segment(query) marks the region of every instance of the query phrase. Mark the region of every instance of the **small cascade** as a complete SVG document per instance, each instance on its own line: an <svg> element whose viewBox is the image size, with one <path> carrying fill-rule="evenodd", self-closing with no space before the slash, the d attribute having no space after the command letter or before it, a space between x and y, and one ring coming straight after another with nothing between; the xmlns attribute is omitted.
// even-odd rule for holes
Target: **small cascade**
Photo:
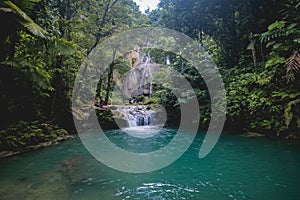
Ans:
<svg viewBox="0 0 300 200"><path fill-rule="evenodd" d="M146 126L152 125L152 121L151 119L154 112L150 110L148 106L120 106L114 111L119 115L125 120L129 123L128 124L129 127Z"/></svg>
<svg viewBox="0 0 300 200"><path fill-rule="evenodd" d="M169 56L167 56L166 59L166 65L170 65L171 63Z"/></svg>

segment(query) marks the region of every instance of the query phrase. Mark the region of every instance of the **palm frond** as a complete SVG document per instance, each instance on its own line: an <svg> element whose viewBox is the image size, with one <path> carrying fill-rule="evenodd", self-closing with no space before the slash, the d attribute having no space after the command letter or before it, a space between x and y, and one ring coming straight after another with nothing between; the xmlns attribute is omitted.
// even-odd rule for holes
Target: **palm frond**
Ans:
<svg viewBox="0 0 300 200"><path fill-rule="evenodd" d="M25 12L16 5L10 1L4 1L4 5L7 6L7 9L11 9L13 12L17 14L17 15L20 19L20 23L30 32L34 35L37 36L44 38L46 38L48 33L40 26L33 21Z"/></svg>
<svg viewBox="0 0 300 200"><path fill-rule="evenodd" d="M287 76L286 74L288 82L294 81L295 79L295 74L300 71L300 53L299 51L295 51L293 54L288 60L285 65L287 69Z"/></svg>
<svg viewBox="0 0 300 200"><path fill-rule="evenodd" d="M18 4L16 3L14 3L20 6L18 7L26 13L31 13L33 10L36 4L37 3L41 1L39 0L26 0L18 1L12 0L12 2L18 2Z"/></svg>
<svg viewBox="0 0 300 200"><path fill-rule="evenodd" d="M80 58L86 62L89 63L88 59L86 57L83 53L79 51L73 43L62 38L57 38L56 36L52 36L47 33L43 28L36 23L21 9L15 4L11 1L5 1L0 3L0 11L5 12L12 12L14 13L20 18L19 21L28 31L34 35L39 37L44 38L51 42L53 46L57 49L60 54L65 55L73 55L75 54ZM22 7L23 8L28 9L33 8L34 4L40 1L38 0L26 0L21 3Z"/></svg>
<svg viewBox="0 0 300 200"><path fill-rule="evenodd" d="M54 36L52 36L50 40L51 43L57 50L61 55L76 55L84 61L90 64L90 62L87 58L81 51L77 50L76 45L74 43L63 38L58 38Z"/></svg>
<svg viewBox="0 0 300 200"><path fill-rule="evenodd" d="M54 36L52 36L50 40L51 45L60 53L58 54L65 55L71 55L75 54L76 49L72 42L66 40L62 38L58 38Z"/></svg>

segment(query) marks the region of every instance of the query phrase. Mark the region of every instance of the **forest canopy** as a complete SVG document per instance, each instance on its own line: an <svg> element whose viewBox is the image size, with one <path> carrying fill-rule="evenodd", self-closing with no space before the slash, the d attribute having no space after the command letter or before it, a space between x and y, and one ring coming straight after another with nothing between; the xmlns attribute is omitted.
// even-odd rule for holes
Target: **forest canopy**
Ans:
<svg viewBox="0 0 300 200"><path fill-rule="evenodd" d="M296 138L300 132L300 14L300 2L296 0L285 0L281 1L267 0L161 0L156 10L142 13L134 2L129 0L5 0L0 2L0 56L1 124L0 128L5 129L20 121L32 122L37 120L42 123L46 122L70 130L74 129L71 107L72 91L75 77L82 62L86 62L89 55L97 45L114 34L140 27L162 27L172 29L190 36L210 54L217 65L224 81L227 93L227 128L242 131L254 131L287 138ZM201 128L207 127L210 119L210 100L208 91L200 75L194 72L192 66L179 56L158 50L150 51L153 60L164 60L168 55L172 67L185 76L190 82L197 94L201 113ZM158 87L150 102L161 104L175 112L178 108L173 96L163 88ZM99 85L101 94L109 103L112 89L115 84L112 78L113 72L108 70ZM121 71L130 69L129 65L121 59L116 67Z"/></svg>

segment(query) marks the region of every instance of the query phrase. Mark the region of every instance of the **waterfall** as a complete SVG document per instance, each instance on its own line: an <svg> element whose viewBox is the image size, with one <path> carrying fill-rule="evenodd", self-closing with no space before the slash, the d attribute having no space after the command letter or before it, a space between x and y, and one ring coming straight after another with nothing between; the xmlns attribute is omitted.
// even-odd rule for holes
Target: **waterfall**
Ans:
<svg viewBox="0 0 300 200"><path fill-rule="evenodd" d="M150 106L142 105L137 105L137 103L141 103L144 98L136 98L143 96L147 98L152 95L152 84L155 73L160 71L163 65L159 64L151 63L151 58L148 56L141 56L137 50L129 51L129 61L131 65L131 70L118 81L121 84L118 84L123 93L121 98L125 98L120 102L128 102L135 105L128 106L117 104L110 106L110 110L113 112L117 125L124 131L137 137L143 137L150 136L157 132L157 130L164 126L167 118L166 112L164 108L159 105ZM149 134L145 134L145 130L148 130ZM140 135L141 131L144 134Z"/></svg>
<svg viewBox="0 0 300 200"><path fill-rule="evenodd" d="M148 106L118 106L115 112L128 122L128 126L130 127L145 126L153 125L151 119L154 112L150 110Z"/></svg>
<svg viewBox="0 0 300 200"><path fill-rule="evenodd" d="M159 71L160 66L156 64L151 63L151 59L149 56L145 56L137 63L135 67L133 67L123 80L122 83L123 91L126 96L130 98L141 96L145 96L147 97L152 95L152 81L154 72Z"/></svg>
<svg viewBox="0 0 300 200"><path fill-rule="evenodd" d="M167 56L166 59L166 65L170 65L171 63L169 56Z"/></svg>
<svg viewBox="0 0 300 200"><path fill-rule="evenodd" d="M141 65L140 64L140 68L142 68L142 74L141 81L139 85L143 87L143 95L147 95L151 96L152 92L152 86L151 79L153 78L152 69L153 71L152 67L151 62L150 64L151 58L147 56L144 59L145 62Z"/></svg>

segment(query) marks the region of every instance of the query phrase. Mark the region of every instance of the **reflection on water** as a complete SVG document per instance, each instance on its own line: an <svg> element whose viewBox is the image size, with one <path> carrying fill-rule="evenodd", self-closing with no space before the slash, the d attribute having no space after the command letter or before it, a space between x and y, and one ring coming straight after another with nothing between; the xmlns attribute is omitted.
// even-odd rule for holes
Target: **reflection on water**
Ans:
<svg viewBox="0 0 300 200"><path fill-rule="evenodd" d="M130 152L141 153L153 152L164 147L171 142L175 135L176 135L176 131L173 129L162 128L157 126L138 126L136 127L123 128L122 130L112 130L105 133L112 143L121 148L125 150Z"/></svg>
<svg viewBox="0 0 300 200"><path fill-rule="evenodd" d="M149 138L155 136L155 135L160 133L161 129L160 127L156 126L138 126L134 127L124 128L121 130L128 134L134 137L139 138Z"/></svg>
<svg viewBox="0 0 300 200"><path fill-rule="evenodd" d="M223 135L216 147L208 157L200 160L197 155L204 135L200 132L195 141L187 152L177 161L168 167L158 171L144 174L129 174L116 171L105 166L90 156L78 139L71 140L55 146L27 153L10 158L0 160L0 199L32 200L55 199L90 200L99 199L103 200L134 199L196 199L217 199L299 199L300 170L300 147L295 144L277 141L273 141L262 138L251 139L233 135ZM173 129L163 129L158 133L152 134L156 132L155 127L145 127L144 130L134 129L128 130L134 135L125 133L119 130L105 132L110 140L123 148L145 152L160 148L170 142L176 133ZM143 131L147 137L136 137Z"/></svg>

